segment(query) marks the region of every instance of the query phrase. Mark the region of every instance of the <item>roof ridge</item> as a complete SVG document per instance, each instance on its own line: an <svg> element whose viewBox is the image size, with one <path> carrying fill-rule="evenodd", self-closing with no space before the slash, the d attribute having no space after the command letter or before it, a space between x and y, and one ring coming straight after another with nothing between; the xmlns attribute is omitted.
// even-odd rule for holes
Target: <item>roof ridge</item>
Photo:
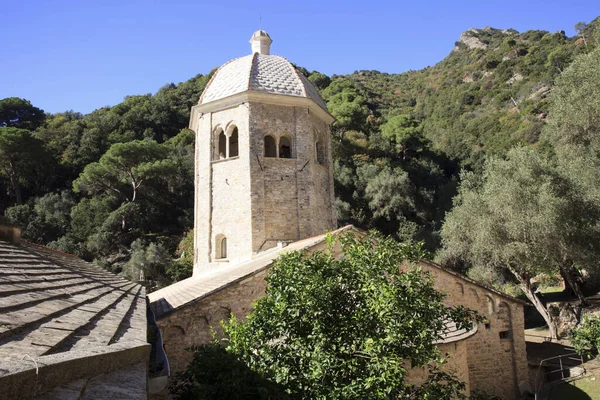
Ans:
<svg viewBox="0 0 600 400"><path fill-rule="evenodd" d="M284 57L278 56L288 62L289 66L292 68L293 72L297 78L300 82L301 91L302 91L304 97L310 98L307 91L303 81L301 77L300 78L300 73L297 69L292 63L292 62L287 59Z"/></svg>
<svg viewBox="0 0 600 400"><path fill-rule="evenodd" d="M508 300L525 305L532 305L528 302L502 292L494 288L483 283L477 281L459 272L443 266L433 261L421 259L419 259L417 263L422 263L438 269L445 272L455 276L467 282L478 286L483 289L487 290Z"/></svg>
<svg viewBox="0 0 600 400"><path fill-rule="evenodd" d="M78 258L76 255L58 250L47 246L29 241L25 239L21 238L21 241L29 244L35 246L43 248L52 252L70 257L73 257Z"/></svg>
<svg viewBox="0 0 600 400"><path fill-rule="evenodd" d="M255 72L256 68L255 64L256 64L257 57L259 53L256 52L252 54L252 57L250 65L250 70L246 90L249 91L252 89L252 81L253 73Z"/></svg>

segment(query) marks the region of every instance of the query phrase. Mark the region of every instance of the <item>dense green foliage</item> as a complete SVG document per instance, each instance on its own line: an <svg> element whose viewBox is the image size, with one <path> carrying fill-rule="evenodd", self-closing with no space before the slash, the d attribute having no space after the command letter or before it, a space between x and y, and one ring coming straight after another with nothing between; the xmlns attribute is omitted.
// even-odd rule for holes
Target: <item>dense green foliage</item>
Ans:
<svg viewBox="0 0 600 400"><path fill-rule="evenodd" d="M524 33L489 28L467 31L450 55L435 66L398 75L369 71L359 71L347 76L334 76L330 85L322 92L333 115L338 118L334 131L337 156L335 167L338 214L341 220L351 222L362 227L373 227L402 239L424 240L430 251L438 248L440 243L438 233L445 214L452 206L451 199L455 193L459 170L465 168L479 173L488 155L503 157L511 147L524 145L542 149L538 139L548 119L549 101L547 97L556 79L577 55L590 53L598 42L597 28L600 20L594 20L581 32L587 36L587 46L580 37L568 38L561 32L528 31ZM478 41L484 48L471 48L464 42L470 39Z"/></svg>
<svg viewBox="0 0 600 400"><path fill-rule="evenodd" d="M600 219L600 205L586 199L585 193L548 161L543 159L532 149L516 148L509 151L506 159L491 158L486 161L481 175L470 173L464 174L454 208L447 216L442 231L444 250L442 254L445 259L466 261L481 269L495 269L502 274L512 274L522 290L542 315L551 329L552 335L556 337L555 328L548 313L532 288L532 278L541 273L562 274L569 280L575 265L594 266L600 255L600 231L597 226ZM570 282L577 294L582 292L575 282Z"/></svg>
<svg viewBox="0 0 600 400"><path fill-rule="evenodd" d="M600 201L600 175L598 171L600 164L600 86L600 48L578 58L559 77L551 97L550 115L552 116L544 132L543 138L553 146L559 166L585 188L596 201Z"/></svg>
<svg viewBox="0 0 600 400"><path fill-rule="evenodd" d="M117 272L125 266L127 276L137 279L142 275L151 287L184 278L192 271L189 260L172 260L184 232L193 227L193 159L194 135L187 128L190 107L196 102L210 76L199 76L178 85L167 84L154 95L131 96L117 106L99 109L86 116L70 111L47 116L26 101L10 98L0 101L0 188L9 195L0 197L0 208L5 215L22 227L24 237L98 262ZM46 117L40 123L39 115Z"/></svg>
<svg viewBox="0 0 600 400"><path fill-rule="evenodd" d="M590 313L585 314L580 324L573 328L571 332L570 339L575 351L581 355L590 356L597 356L600 349L600 317L595 314Z"/></svg>
<svg viewBox="0 0 600 400"><path fill-rule="evenodd" d="M600 110L598 82L600 75L600 48L578 57L560 76L549 100L550 122L544 129L542 151L520 148L514 148L508 152L506 159L490 158L484 164L481 173L467 173L462 181L454 208L447 216L442 232L444 243L443 258L473 265L472 270L510 272L519 283L521 288L545 319L551 330L552 336L556 338L556 330L542 302L531 287L532 278L541 273L562 276L567 286L585 303L583 271L588 275L598 274L600 250L600 201L597 170L600 163L600 124Z"/></svg>
<svg viewBox="0 0 600 400"><path fill-rule="evenodd" d="M409 267L402 273L399 268L402 263L419 258L423 253L419 245L402 245L389 238L385 239L378 236L361 237L348 234L337 239L329 238L329 250L309 255L298 252L286 253L278 258L269 272L266 296L258 300L252 313L243 321L232 319L224 325L227 336L225 353L232 359L242 363L252 372L283 389L292 398L321 399L441 399L462 398L463 384L450 374L442 371L445 356L433 342L442 339L445 321L454 320L459 328L469 328L474 321L479 319L474 311L462 307L448 308L442 304L443 295L434 289L432 278L416 267ZM182 398L204 398L205 391L214 390L214 370L224 371L217 359L214 368L205 359L197 360L173 385ZM429 380L418 386L406 384L406 370L412 366L430 368ZM336 257L332 249L339 244L343 257ZM256 380L251 378L249 385L256 385ZM203 355L207 349L197 349Z"/></svg>
<svg viewBox="0 0 600 400"><path fill-rule="evenodd" d="M277 400L290 399L291 397L285 393L285 388L265 378L248 367L243 361L240 356L227 350L222 346L216 343L192 347L193 357L185 371L177 374L175 379L170 388L170 392L174 398L181 400L224 400L253 399Z"/></svg>
<svg viewBox="0 0 600 400"><path fill-rule="evenodd" d="M561 32L498 30L490 28L465 31L453 52L435 66L398 75L363 70L346 76L329 76L299 68L319 89L336 119L333 130L336 205L340 224L352 223L366 229L374 228L405 241L423 241L430 252L438 249L441 243L439 234L445 215L452 207L462 168L480 174L488 156L504 157L511 147L526 145L566 161L576 154L581 162L564 162L561 168L581 169L597 159L573 146L560 146L565 129L577 134L597 125L597 73L595 69L569 68L570 63L598 65L599 20L581 25L578 36L569 39ZM153 95L130 96L117 106L101 108L85 116L72 111L48 115L21 98L0 99L0 191L0 212L23 227L24 237L98 262L117 272L132 258L134 241L144 248L153 244L163 259L183 254L176 249L184 234L192 228L193 170L193 135L187 129L190 112L211 75L199 75L183 83L166 85ZM165 283L172 277L182 278L190 269L189 253L174 264L143 276ZM593 169L587 168L577 184L598 187ZM573 116L571 122L581 128L559 124L560 116ZM548 132L540 142L538 138L549 121ZM581 96L595 101L579 102ZM555 79L560 89L553 90Z"/></svg>

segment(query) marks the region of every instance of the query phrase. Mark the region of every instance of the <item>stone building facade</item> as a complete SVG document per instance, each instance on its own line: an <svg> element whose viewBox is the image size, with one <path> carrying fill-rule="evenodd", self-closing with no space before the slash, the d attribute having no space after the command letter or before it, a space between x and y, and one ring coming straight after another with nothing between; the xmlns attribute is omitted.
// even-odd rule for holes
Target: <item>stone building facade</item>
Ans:
<svg viewBox="0 0 600 400"><path fill-rule="evenodd" d="M265 294L266 284L264 278L276 257L286 251L314 252L326 248L324 232L336 229L330 133L329 126L334 121L313 85L286 60L269 54L271 39L265 31L257 31L251 39L253 54L230 61L216 71L191 114L190 128L196 132L194 273L192 277L150 294L149 300L163 335L165 349L172 369L176 371L185 368L191 357L185 348L210 342L213 330L220 333L219 322L233 314L242 319L250 312L255 301ZM528 388L523 315L524 303L432 263L422 262L420 266L434 276L437 289L445 293L447 306L464 305L477 311L486 318L486 322L469 331L459 330L450 322L437 345L451 356L446 367L467 384L467 392L479 390L495 394L506 400L518 398ZM410 381L416 383L427 377L427 371L410 370ZM336 235L347 231L363 234L351 225L332 232Z"/></svg>
<svg viewBox="0 0 600 400"><path fill-rule="evenodd" d="M232 315L242 319L251 311L254 303L265 294L266 284L264 279L274 259L284 251L296 250L312 252L326 249L325 235L307 240L297 242L283 248L277 248L242 265L248 264L248 268L244 268L240 271L224 269L209 277L202 278L200 282L193 277L150 294L151 306L157 318L157 323L163 334L163 344L173 371L183 370L191 359L191 353L185 349L192 346L209 343L213 338L213 332L220 336L222 332L220 322L228 319Z"/></svg>
<svg viewBox="0 0 600 400"><path fill-rule="evenodd" d="M450 323L438 344L440 350L450 356L445 368L451 371L467 385L467 394L476 390L496 395L505 400L520 398L529 388L524 330L523 307L526 303L496 291L459 274L433 263L422 261L416 266L431 274L434 280L436 289L446 294L444 302L447 306L463 305L475 310L486 320L470 331L458 330ZM276 257L284 251L301 251L309 253L326 249L326 235L321 235L271 250L247 263L241 263L238 269L223 269L210 276L199 279L191 278L150 294L151 307L157 316L157 322L163 334L164 345L172 369L176 371L184 368L192 357L186 348L196 345L210 343L213 331L221 335L220 321L226 320L233 314L240 320L250 312L255 301L264 295L266 287L264 278ZM408 372L408 381L417 384L424 381L429 373L425 370L413 369ZM362 233L350 225L332 232L333 236L346 232Z"/></svg>
<svg viewBox="0 0 600 400"><path fill-rule="evenodd" d="M523 308L527 303L493 290L455 272L441 267L433 263L423 261L418 264L423 270L430 273L434 279L436 289L446 294L444 302L448 307L461 305L473 309L486 319L477 328L477 333L460 342L440 344L440 349L452 355L449 365L468 386L488 393L492 393L503 399L516 399L530 390L524 329L524 315Z"/></svg>

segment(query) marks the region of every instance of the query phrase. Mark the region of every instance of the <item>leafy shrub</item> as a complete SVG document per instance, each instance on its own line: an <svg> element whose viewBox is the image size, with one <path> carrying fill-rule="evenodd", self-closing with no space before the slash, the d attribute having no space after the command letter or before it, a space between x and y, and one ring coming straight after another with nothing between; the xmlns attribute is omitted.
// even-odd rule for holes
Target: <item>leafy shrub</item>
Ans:
<svg viewBox="0 0 600 400"><path fill-rule="evenodd" d="M423 254L421 245L402 245L392 240L375 237L364 239L347 235L338 239L344 257L336 257L330 250L309 255L297 252L286 253L276 261L267 278L268 288L265 296L257 302L253 312L243 322L233 318L223 326L228 337L226 349L208 346L195 349L194 362L177 380L173 388L180 398L212 398L209 391L216 387L234 398L243 398L244 390L270 394L269 387L276 391L281 387L293 398L328 399L381 399L400 398L439 399L464 399L464 384L451 374L443 371L444 358L435 343L443 332L444 320L454 320L460 328L468 328L474 320L480 320L476 313L463 307L449 308L442 304L443 294L434 290L432 278L417 268L408 268L402 273L398 268L404 261L419 259ZM416 386L405 382L407 369L411 367L429 369L429 377L423 384ZM329 239L330 249L338 245Z"/></svg>
<svg viewBox="0 0 600 400"><path fill-rule="evenodd" d="M589 356L597 354L597 353L600 348L600 316L589 313L584 315L582 322L571 331L570 338L572 344L578 354Z"/></svg>
<svg viewBox="0 0 600 400"><path fill-rule="evenodd" d="M171 394L176 398L182 400L202 399L209 400L265 399L275 400L289 398L280 386L271 382L249 368L244 363L238 356L229 352L223 347L216 343L190 348L194 355L186 370L176 374L170 387Z"/></svg>

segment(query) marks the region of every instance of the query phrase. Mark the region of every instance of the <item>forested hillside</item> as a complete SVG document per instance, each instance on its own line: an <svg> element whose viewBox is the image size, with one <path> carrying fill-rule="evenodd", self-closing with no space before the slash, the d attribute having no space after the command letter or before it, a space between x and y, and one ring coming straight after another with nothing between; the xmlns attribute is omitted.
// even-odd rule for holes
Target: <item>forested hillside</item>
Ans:
<svg viewBox="0 0 600 400"><path fill-rule="evenodd" d="M441 248L440 229L457 193L460 170L481 174L490 155L504 157L513 146L527 146L552 155L553 141L538 139L551 118L549 97L556 80L577 57L591 53L598 44L600 19L578 26L578 36L569 38L562 32L500 30L491 28L471 29L462 34L453 51L435 66L398 75L362 70L346 76L329 76L299 68L320 90L336 120L332 134L339 224L352 223L363 228L376 228L399 239L422 241L432 253ZM0 212L23 228L24 238L96 261L115 272L124 272L129 278L148 281L152 287L180 279L190 272L193 217L193 132L187 130L190 107L196 103L211 74L197 76L178 85L168 84L153 95L130 96L117 106L101 108L85 116L73 111L49 115L23 99L11 98L0 100L0 187L4 195L0 199Z"/></svg>

